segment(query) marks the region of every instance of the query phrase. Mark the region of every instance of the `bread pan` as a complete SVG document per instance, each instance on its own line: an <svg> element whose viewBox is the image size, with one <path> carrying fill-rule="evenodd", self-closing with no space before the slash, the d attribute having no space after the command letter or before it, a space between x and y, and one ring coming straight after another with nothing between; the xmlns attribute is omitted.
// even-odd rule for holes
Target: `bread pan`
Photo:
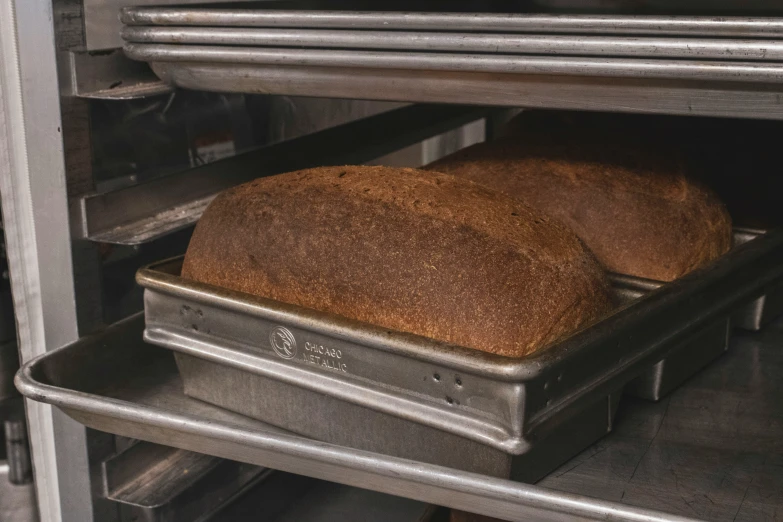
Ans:
<svg viewBox="0 0 783 522"><path fill-rule="evenodd" d="M739 328L752 331L758 331L774 319L783 314L783 285L776 285L767 289L766 293L742 307L732 316L732 325ZM734 228L734 244L739 245L750 241L767 232L763 229L739 227Z"/></svg>
<svg viewBox="0 0 783 522"><path fill-rule="evenodd" d="M624 389L625 394L648 400L657 401L680 385L697 372L722 354L728 349L730 326L730 319L722 318L713 324L708 325L679 341L666 357L628 383ZM628 276L613 275L612 280L616 293L623 303L630 303L662 287L666 283Z"/></svg>
<svg viewBox="0 0 783 522"><path fill-rule="evenodd" d="M288 433L274 427L185 396L171 351L142 342L143 317L139 314L98 333L29 361L17 375L16 384L27 398L57 406L78 422L96 430L293 473L509 520L530 520L554 522L594 520L684 522L689 519L656 511L509 481L316 441Z"/></svg>
<svg viewBox="0 0 783 522"><path fill-rule="evenodd" d="M187 394L314 438L356 447L503 476L526 478L522 457L584 423L589 416L601 414L604 433L610 424L613 394L701 330L728 317L737 303L746 301L783 276L783 234L775 232L738 247L706 269L685 276L624 307L602 321L545 350L523 359L510 359L352 321L347 319L179 278L181 259L159 263L138 272L137 280L145 289L145 340L177 351Z"/></svg>
<svg viewBox="0 0 783 522"><path fill-rule="evenodd" d="M568 401L573 388L565 378L565 371L578 376L582 369L556 366L544 372L541 361L518 367L513 360L384 329L311 310L202 285L178 277L181 258L141 270L138 279L145 286L146 340L174 349L187 395L313 438L344 445L490 475L534 482L608 432L619 400L622 382ZM523 425L535 424L535 433L522 435ZM552 416L554 401L562 412Z"/></svg>
<svg viewBox="0 0 783 522"><path fill-rule="evenodd" d="M625 387L624 392L629 395L648 400L657 401L680 385L686 380L726 351L728 347L730 329L732 325L752 330L758 330L761 325L783 312L783 287L774 287L767 294L746 305L739 306L730 319L720 320L685 339L666 358L632 381ZM620 275L614 277L614 283L624 301L628 302L641 297L645 294L658 288L665 283ZM767 232L763 230L734 227L733 242L735 247L752 240Z"/></svg>

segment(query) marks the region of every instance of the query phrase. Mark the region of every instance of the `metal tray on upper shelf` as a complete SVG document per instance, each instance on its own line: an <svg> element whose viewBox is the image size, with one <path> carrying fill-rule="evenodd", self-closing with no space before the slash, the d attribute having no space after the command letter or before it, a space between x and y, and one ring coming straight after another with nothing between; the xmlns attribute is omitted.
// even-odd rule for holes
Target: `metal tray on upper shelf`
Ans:
<svg viewBox="0 0 783 522"><path fill-rule="evenodd" d="M241 8L155 7L151 6L126 7L121 10L120 20L127 25L227 27L362 29L520 33L628 35L666 35L744 38L778 38L783 36L783 18L766 17L658 16L601 14L597 15L568 14L476 13L409 11L301 10L258 8L254 9L249 4Z"/></svg>
<svg viewBox="0 0 783 522"><path fill-rule="evenodd" d="M317 11L307 10L132 7L121 12L129 41L124 48L130 58L149 62L158 76L173 86L212 91L338 97L346 98L615 111L783 119L783 65L769 60L779 47L783 18L551 15L492 13ZM378 47L416 49L416 53L379 51ZM398 31L411 31L415 37L401 38ZM684 36L695 46L681 44ZM250 47L250 43L279 47Z"/></svg>
<svg viewBox="0 0 783 522"><path fill-rule="evenodd" d="M506 55L624 56L659 58L684 58L705 60L714 59L740 61L780 61L783 56L783 43L777 40L742 40L695 38L564 35L550 35L489 33L367 30L281 28L127 26L121 33L126 42L149 44L153 43L162 44L273 47L294 47L344 49L371 49L484 53Z"/></svg>
<svg viewBox="0 0 783 522"><path fill-rule="evenodd" d="M548 349L519 360L507 358L380 328L324 313L185 280L178 276L181 260L167 261L138 272L137 281L145 287L146 341L175 350L189 395L312 437L351 446L503 476L523 477L529 464L518 458L569 432L571 448L601 435L591 429L573 433L572 426L583 422L604 434L611 423L613 395L624 385L708 328L727 319L735 307L783 275L783 252L783 233L772 233L737 248L704 270L694 272L623 308L607 318Z"/></svg>
<svg viewBox="0 0 783 522"><path fill-rule="evenodd" d="M783 285L776 285L766 290L765 294L738 310L732 317L732 325L746 330L757 331L776 318L783 315ZM739 245L752 240L768 232L763 229L740 227L734 227L734 244Z"/></svg>
<svg viewBox="0 0 783 522"><path fill-rule="evenodd" d="M783 119L783 87L778 83L719 82L671 79L599 77L583 73L579 60L568 63L570 74L534 73L532 62L529 73L458 71L412 69L398 63L396 68L382 67L384 56L373 56L375 67L339 67L326 63L318 56L303 57L295 50L276 51L267 55L268 63L252 63L219 61L178 48L185 56L174 56L167 53L150 53L134 44L134 50L125 49L138 59L148 61L156 74L165 82L181 88L212 91L360 99L514 107L593 110L626 112L776 119ZM437 64L441 56L430 56L427 61ZM559 62L562 58L536 58L542 60Z"/></svg>
<svg viewBox="0 0 783 522"><path fill-rule="evenodd" d="M534 520L549 521L596 520L686 522L691 519L485 476L316 441L287 433L280 429L185 396L182 390L182 383L170 351L142 342L143 316L138 314L99 333L29 361L18 373L16 383L22 393L30 399L54 405L79 422L95 429L128 437L373 490L508 520Z"/></svg>
<svg viewBox="0 0 783 522"><path fill-rule="evenodd" d="M624 394L656 402L672 391L701 369L725 352L728 348L730 330L732 326L739 326L746 329L759 330L755 326L768 321L783 312L783 286L777 285L765 295L745 305L741 305L730 317L719 321L702 329L683 341L664 359L626 385ZM646 294L659 288L666 283L616 274L612 276L615 287L623 301L629 302L642 297ZM735 247L752 240L767 232L763 230L734 227L733 242Z"/></svg>

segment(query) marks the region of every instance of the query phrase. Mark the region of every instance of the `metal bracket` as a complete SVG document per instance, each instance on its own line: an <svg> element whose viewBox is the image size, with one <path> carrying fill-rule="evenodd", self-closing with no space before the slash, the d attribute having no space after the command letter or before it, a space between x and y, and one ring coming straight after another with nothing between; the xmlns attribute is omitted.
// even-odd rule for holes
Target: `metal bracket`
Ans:
<svg viewBox="0 0 783 522"><path fill-rule="evenodd" d="M67 86L65 94L83 98L118 100L132 99L169 93L174 89L160 80L151 70L147 64L128 59L121 49L112 49L105 51L68 51L64 60L60 60L60 68L68 67L68 71L61 71L61 76L70 80L63 85Z"/></svg>

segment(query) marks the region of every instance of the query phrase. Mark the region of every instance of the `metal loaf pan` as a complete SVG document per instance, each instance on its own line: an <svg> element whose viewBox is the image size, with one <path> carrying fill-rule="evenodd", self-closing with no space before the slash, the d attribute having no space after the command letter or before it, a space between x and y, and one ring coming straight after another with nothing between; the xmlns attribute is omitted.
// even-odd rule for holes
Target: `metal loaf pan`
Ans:
<svg viewBox="0 0 783 522"><path fill-rule="evenodd" d="M757 331L776 318L783 315L783 285L776 285L771 287L761 296L739 309L731 318L733 326L750 331ZM734 244L739 245L752 240L766 233L766 230L753 228L735 227L734 232Z"/></svg>
<svg viewBox="0 0 783 522"><path fill-rule="evenodd" d="M269 63L265 65L213 61L209 56L192 56L200 61L182 61L169 56L140 54L135 57L149 62L154 72L166 83L182 88L220 92L231 92L436 103L466 104L488 106L594 110L664 114L700 115L768 119L783 119L783 104L779 95L779 86L771 85L758 86L739 82L719 82L715 83L593 76L577 67L571 70L576 76L532 73L523 74L453 71L324 66L319 62L315 65Z"/></svg>
<svg viewBox="0 0 783 522"><path fill-rule="evenodd" d="M666 357L628 383L624 389L624 394L648 400L657 401L679 386L701 369L728 350L731 320L727 317L722 317L713 324L709 324L679 341ZM616 293L624 303L630 303L662 287L666 283L634 277L612 274L612 280Z"/></svg>
<svg viewBox="0 0 783 522"><path fill-rule="evenodd" d="M572 387L565 380L565 370L576 376L582 369L565 367L542 373L541 360L520 367L510 359L450 345L417 336L395 332L319 312L212 287L179 278L181 258L141 270L137 279L145 288L146 340L174 350L187 395L310 437L352 447L485 474L533 483L610 431L622 384L588 393L573 405L564 402ZM554 399L562 401L559 414L552 416ZM535 425L535 430L523 435L522 426Z"/></svg>
<svg viewBox="0 0 783 522"><path fill-rule="evenodd" d="M555 56L478 54L446 52L401 52L377 50L312 49L306 48L264 47L143 43L129 42L124 47L125 54L131 59L156 63L227 64L234 66L296 66L382 70L433 71L443 72L485 74L514 74L540 76L552 75L559 76L656 80L680 80L714 82L738 82L783 84L783 66L778 62L680 60L668 59Z"/></svg>
<svg viewBox="0 0 783 522"><path fill-rule="evenodd" d="M701 369L728 350L730 330L732 325L751 330L757 330L764 324L783 312L783 286L776 285L766 295L738 308L730 317L707 326L682 341L670 354L647 371L629 383L624 390L625 394L648 400L657 401L672 391ZM613 282L620 296L625 302L629 302L661 287L665 283L620 275L613 275ZM733 242L735 247L752 240L767 232L764 230L734 227Z"/></svg>
<svg viewBox="0 0 783 522"><path fill-rule="evenodd" d="M776 232L737 248L707 269L682 277L551 348L522 359L510 359L385 329L306 309L185 280L178 276L181 260L167 261L139 271L136 279L145 289L146 340L177 351L188 394L311 437L349 446L525 480L529 463L518 456L531 455L550 444L569 445L569 451L597 435L581 425L605 433L611 424L613 395L632 379L665 358L685 340L728 316L739 301L747 300L783 275L783 235Z"/></svg>

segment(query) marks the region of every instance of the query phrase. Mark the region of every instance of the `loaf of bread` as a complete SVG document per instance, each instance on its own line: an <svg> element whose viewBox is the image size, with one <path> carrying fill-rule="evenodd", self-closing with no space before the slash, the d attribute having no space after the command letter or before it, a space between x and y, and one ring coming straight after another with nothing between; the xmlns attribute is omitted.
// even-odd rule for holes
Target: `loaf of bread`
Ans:
<svg viewBox="0 0 783 522"><path fill-rule="evenodd" d="M686 176L683 157L674 147L643 133L644 139L625 135L622 124L590 125L605 120L608 116L579 117L574 121L562 116L548 116L535 113L523 113L509 125L510 134L496 141L474 145L429 165L426 169L458 176L506 193L572 228L609 271L663 281L670 281L706 264L728 251L731 245L731 219L723 204L712 191ZM540 127L543 131L537 135L531 127Z"/></svg>
<svg viewBox="0 0 783 522"><path fill-rule="evenodd" d="M318 168L263 178L225 191L210 204L195 229L183 265L182 276L189 279L334 314L372 324L506 356L521 357L542 348L607 313L612 308L605 273L590 252L566 226L538 214L516 200L466 180L420 170L354 166Z"/></svg>

